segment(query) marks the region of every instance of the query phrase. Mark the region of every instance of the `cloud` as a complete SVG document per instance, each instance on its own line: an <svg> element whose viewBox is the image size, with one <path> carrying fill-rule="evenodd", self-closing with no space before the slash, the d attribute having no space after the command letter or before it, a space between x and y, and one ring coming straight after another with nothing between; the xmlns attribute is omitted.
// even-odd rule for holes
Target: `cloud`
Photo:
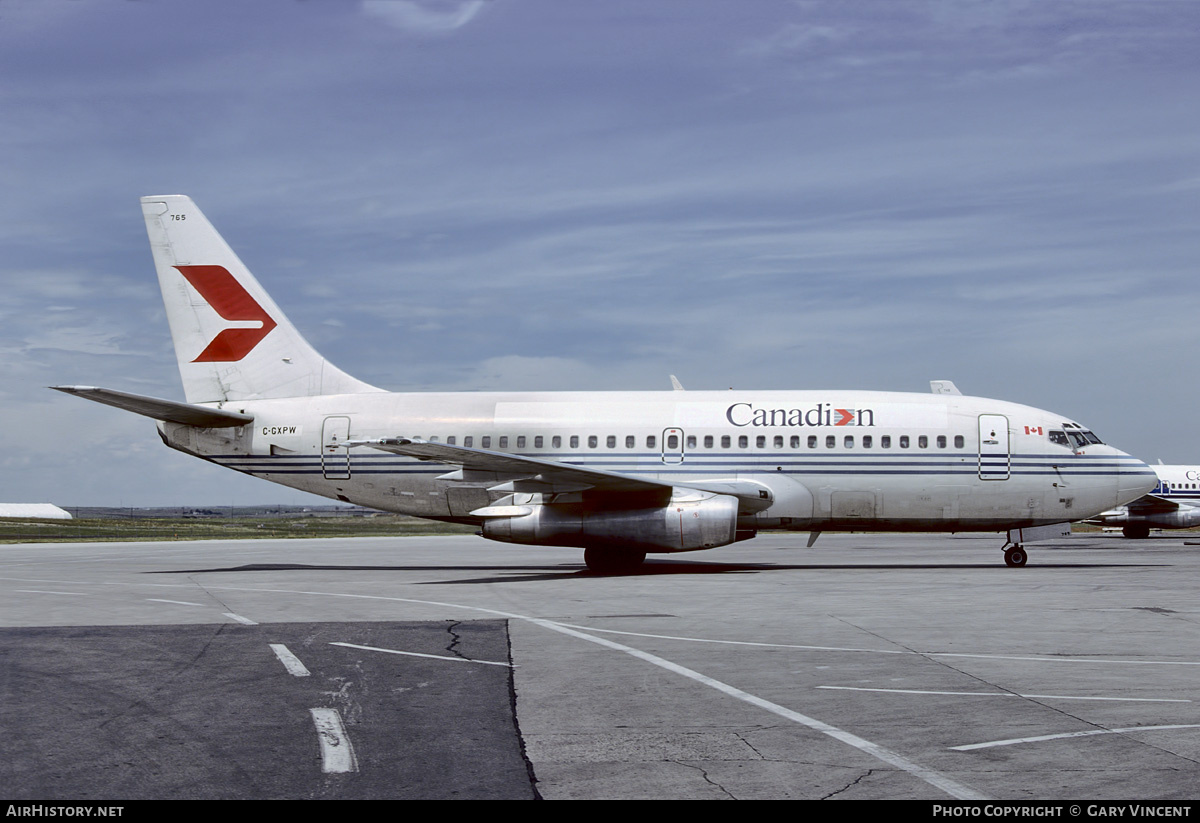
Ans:
<svg viewBox="0 0 1200 823"><path fill-rule="evenodd" d="M378 18L399 29L412 33L426 35L436 35L461 28L475 19L487 4L486 0L364 0L362 7L366 14Z"/></svg>

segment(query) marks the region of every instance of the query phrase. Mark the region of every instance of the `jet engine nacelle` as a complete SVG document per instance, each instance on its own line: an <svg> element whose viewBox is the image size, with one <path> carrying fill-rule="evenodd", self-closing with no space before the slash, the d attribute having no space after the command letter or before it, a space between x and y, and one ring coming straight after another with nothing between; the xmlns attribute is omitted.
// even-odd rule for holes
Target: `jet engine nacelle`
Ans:
<svg viewBox="0 0 1200 823"><path fill-rule="evenodd" d="M1090 521L1108 525L1134 525L1160 529L1184 529L1200 526L1200 507L1186 506L1173 511L1155 512L1145 514L1131 515L1127 507L1121 507L1101 514Z"/></svg>
<svg viewBox="0 0 1200 823"><path fill-rule="evenodd" d="M674 496L667 506L622 509L592 508L584 503L495 506L472 513L484 517L482 536L498 541L525 544L578 547L613 546L652 552L679 552L712 548L733 543L737 538L738 499L730 495L692 493L684 496Z"/></svg>
<svg viewBox="0 0 1200 823"><path fill-rule="evenodd" d="M1150 514L1144 519L1147 524L1155 528L1174 529L1184 529L1200 525L1200 508L1181 508L1175 511Z"/></svg>

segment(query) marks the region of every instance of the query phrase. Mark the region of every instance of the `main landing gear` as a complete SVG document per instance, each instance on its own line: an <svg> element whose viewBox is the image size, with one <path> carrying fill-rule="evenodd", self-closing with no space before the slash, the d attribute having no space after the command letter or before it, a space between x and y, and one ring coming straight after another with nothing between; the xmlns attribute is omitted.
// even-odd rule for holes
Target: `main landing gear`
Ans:
<svg viewBox="0 0 1200 823"><path fill-rule="evenodd" d="M1027 559L1027 554L1024 548L1019 544L1004 547L1004 557L1006 565L1012 567L1022 567L1026 565Z"/></svg>
<svg viewBox="0 0 1200 823"><path fill-rule="evenodd" d="M632 549L588 547L584 552L584 560L590 571L597 574L612 575L633 574L640 568L646 558L646 552Z"/></svg>

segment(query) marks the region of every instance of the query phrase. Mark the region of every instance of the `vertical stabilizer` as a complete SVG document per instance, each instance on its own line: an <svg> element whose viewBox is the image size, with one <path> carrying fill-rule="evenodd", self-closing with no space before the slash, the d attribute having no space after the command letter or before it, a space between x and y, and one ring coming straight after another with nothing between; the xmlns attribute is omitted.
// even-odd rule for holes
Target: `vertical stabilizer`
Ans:
<svg viewBox="0 0 1200 823"><path fill-rule="evenodd" d="M181 195L143 196L141 203L187 400L196 403L380 391L333 366L308 344L189 197Z"/></svg>

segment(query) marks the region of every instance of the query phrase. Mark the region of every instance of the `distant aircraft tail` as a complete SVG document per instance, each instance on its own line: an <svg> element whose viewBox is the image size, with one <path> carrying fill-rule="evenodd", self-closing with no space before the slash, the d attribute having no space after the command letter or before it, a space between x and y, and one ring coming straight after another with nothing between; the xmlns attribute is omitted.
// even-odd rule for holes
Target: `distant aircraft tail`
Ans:
<svg viewBox="0 0 1200 823"><path fill-rule="evenodd" d="M187 195L165 195L140 198L187 401L196 403L370 392L380 390L356 379L330 364L305 340Z"/></svg>

